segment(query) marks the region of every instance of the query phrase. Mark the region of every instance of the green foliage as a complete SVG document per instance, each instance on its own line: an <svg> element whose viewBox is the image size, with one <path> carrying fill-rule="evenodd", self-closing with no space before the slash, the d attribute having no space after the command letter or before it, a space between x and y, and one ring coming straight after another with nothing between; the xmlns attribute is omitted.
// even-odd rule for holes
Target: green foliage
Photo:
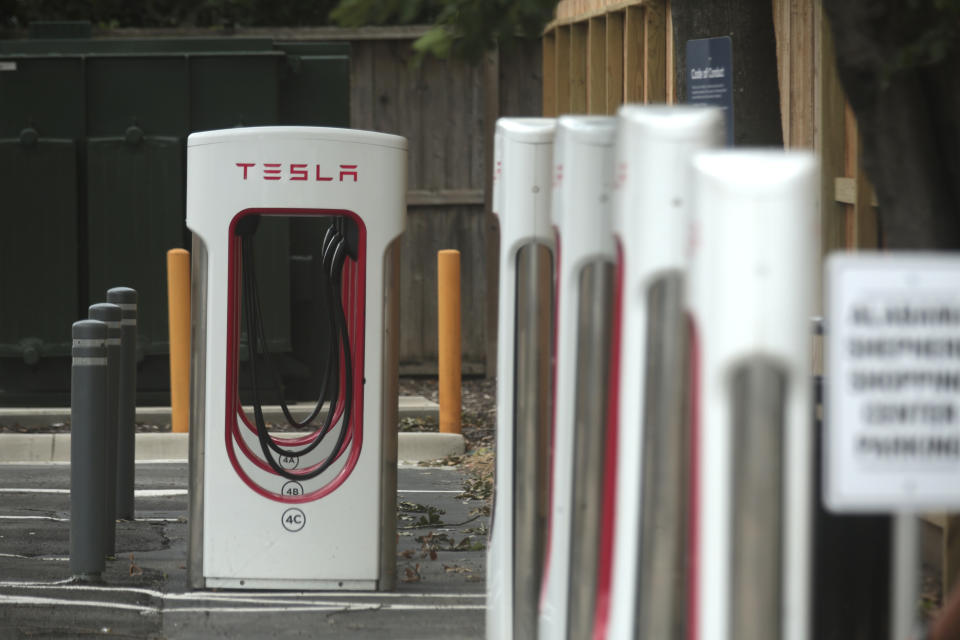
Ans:
<svg viewBox="0 0 960 640"><path fill-rule="evenodd" d="M72 0L0 0L0 27L25 27L31 22L48 20L87 20L95 25L107 27L202 27L227 25L262 26L307 26L328 24L328 15L338 0Z"/></svg>
<svg viewBox="0 0 960 640"><path fill-rule="evenodd" d="M342 26L355 27L370 25L431 23L435 19L445 3L441 0L340 0L339 4L331 13L331 19Z"/></svg>
<svg viewBox="0 0 960 640"><path fill-rule="evenodd" d="M86 20L99 27L210 27L240 25L245 26L310 26L334 23L347 27L396 24L433 24L432 28L413 44L419 58L428 53L443 58L451 56L475 62L487 51L499 46L508 46L517 37L539 37L544 26L552 17L556 0L0 0L0 28L26 28L31 22L58 20ZM932 0L939 2L959 0Z"/></svg>
<svg viewBox="0 0 960 640"><path fill-rule="evenodd" d="M354 27L371 24L406 23L432 17L433 28L414 43L414 48L420 55L431 54L443 58L451 56L476 62L485 52L499 45L508 45L516 37L539 37L544 26L552 17L557 0L342 0L331 14L333 21L343 26Z"/></svg>
<svg viewBox="0 0 960 640"><path fill-rule="evenodd" d="M917 67L941 63L955 49L960 39L960 0L908 0L897 22L902 32L902 43L894 52L894 57L890 64L891 72L913 69Z"/></svg>

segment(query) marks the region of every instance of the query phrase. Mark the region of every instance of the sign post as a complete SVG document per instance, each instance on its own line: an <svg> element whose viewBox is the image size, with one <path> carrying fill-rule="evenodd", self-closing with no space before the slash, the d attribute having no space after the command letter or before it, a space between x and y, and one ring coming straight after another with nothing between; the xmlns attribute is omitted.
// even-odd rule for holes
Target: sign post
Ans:
<svg viewBox="0 0 960 640"><path fill-rule="evenodd" d="M895 516L893 525L891 638L908 637L913 623L918 583L919 536L915 514L922 511L955 510L960 506L960 287L960 255L907 253L899 254L862 253L832 255L827 262L827 359L824 488L824 502L831 511L850 513L890 513Z"/></svg>
<svg viewBox="0 0 960 640"><path fill-rule="evenodd" d="M685 54L686 68L686 103L695 105L716 106L722 108L725 120L726 147L734 147L733 61L732 56L732 39L727 36L718 37L697 39L687 41Z"/></svg>

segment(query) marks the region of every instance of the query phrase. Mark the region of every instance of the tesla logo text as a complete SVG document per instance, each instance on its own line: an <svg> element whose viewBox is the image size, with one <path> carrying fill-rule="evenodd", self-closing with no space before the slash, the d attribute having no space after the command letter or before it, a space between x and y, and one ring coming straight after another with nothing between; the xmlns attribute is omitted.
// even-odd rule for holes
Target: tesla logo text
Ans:
<svg viewBox="0 0 960 640"><path fill-rule="evenodd" d="M340 164L338 170L331 173L329 168L325 168L318 164L294 163L289 164L275 163L256 163L236 162L236 166L242 170L243 180L260 178L264 180L277 181L282 180L293 181L346 182L351 180L354 182L358 182L358 164Z"/></svg>

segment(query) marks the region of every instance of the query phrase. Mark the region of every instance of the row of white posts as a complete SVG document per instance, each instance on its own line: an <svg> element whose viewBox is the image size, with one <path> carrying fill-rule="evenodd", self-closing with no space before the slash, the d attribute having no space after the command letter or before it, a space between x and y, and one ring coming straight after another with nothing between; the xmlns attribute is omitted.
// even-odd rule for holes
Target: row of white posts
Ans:
<svg viewBox="0 0 960 640"><path fill-rule="evenodd" d="M501 225L496 493L489 554L487 638L495 639L637 638L707 640L797 640L809 637L811 470L810 325L818 254L817 163L810 152L720 149L724 138L722 111L708 107L626 106L615 117L565 116L558 119L501 118L495 134L494 208Z"/></svg>

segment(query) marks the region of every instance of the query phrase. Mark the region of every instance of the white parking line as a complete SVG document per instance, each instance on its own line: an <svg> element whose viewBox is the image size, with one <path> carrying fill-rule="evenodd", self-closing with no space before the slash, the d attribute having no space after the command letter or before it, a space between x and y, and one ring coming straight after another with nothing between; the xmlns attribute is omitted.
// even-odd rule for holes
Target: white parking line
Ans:
<svg viewBox="0 0 960 640"><path fill-rule="evenodd" d="M71 520L67 517L49 516L23 515L0 515L0 520L41 520L57 522L68 522ZM154 517L150 518L136 518L133 522L162 523L168 523L185 522L185 518L165 518Z"/></svg>
<svg viewBox="0 0 960 640"><path fill-rule="evenodd" d="M402 489L398 489L396 493L413 493L436 494L461 494L465 491L461 490L432 490L414 489L408 490Z"/></svg>
<svg viewBox="0 0 960 640"><path fill-rule="evenodd" d="M0 494L4 493L9 494L69 494L71 489L53 488L4 488L0 487ZM188 495L188 489L139 489L134 491L135 497L158 497L177 496Z"/></svg>
<svg viewBox="0 0 960 640"><path fill-rule="evenodd" d="M213 594L166 594L149 589L92 587L83 585L0 582L0 587L35 588L69 591L108 591L147 595L160 601L158 605L142 605L94 600L81 600L40 596L0 594L0 602L16 605L53 606L66 606L114 609L136 611L142 614L161 613L282 613L382 610L405 611L477 611L486 609L484 603L430 603L366 602L350 601L343 596L366 595L382 600L388 600L392 597L416 597L442 599L446 597L483 597L483 593L466 596L457 596L453 594L405 594L389 593L359 594L333 593L340 599L332 601L301 601L286 599L261 598L240 594L229 594L233 597L205 597ZM167 606L175 602L185 600L208 600L208 606ZM233 606L240 603L266 606ZM311 594L315 598L323 598L323 593Z"/></svg>
<svg viewBox="0 0 960 640"><path fill-rule="evenodd" d="M30 556L18 554L0 553L0 557L32 560L55 561L69 561L69 556Z"/></svg>
<svg viewBox="0 0 960 640"><path fill-rule="evenodd" d="M70 493L70 489L58 488L24 488L18 487L8 488L0 487L0 494L59 494L66 495ZM188 495L189 491L186 489L139 489L135 490L135 497L164 497ZM398 489L396 493L411 494L462 494L464 490L447 490L415 489Z"/></svg>
<svg viewBox="0 0 960 640"><path fill-rule="evenodd" d="M485 599L485 593L466 593L462 594L415 592L406 593L396 592L301 591L291 592L260 591L167 593L142 587L132 587L76 584L70 579L49 582L25 581L0 581L0 588L15 588L62 591L126 593L170 600L210 600L237 601L256 597L266 602L272 602L276 599L305 598L338 598L342 599L363 598L386 599Z"/></svg>

